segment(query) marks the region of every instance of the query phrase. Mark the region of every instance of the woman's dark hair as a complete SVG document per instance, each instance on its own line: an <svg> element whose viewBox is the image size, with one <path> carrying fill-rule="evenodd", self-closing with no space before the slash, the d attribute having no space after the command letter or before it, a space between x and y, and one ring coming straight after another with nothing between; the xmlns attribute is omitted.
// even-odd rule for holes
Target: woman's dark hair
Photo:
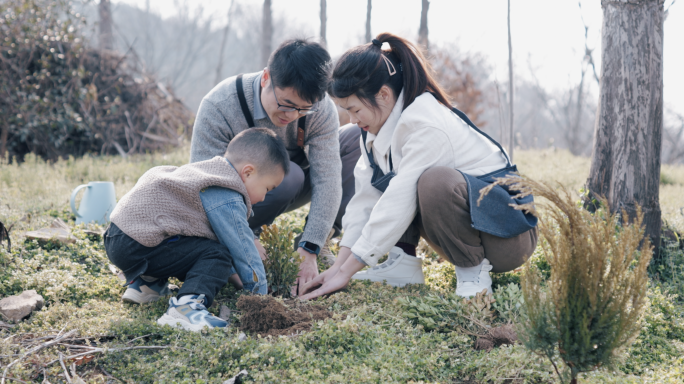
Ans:
<svg viewBox="0 0 684 384"><path fill-rule="evenodd" d="M452 108L447 96L432 75L432 68L418 47L405 39L390 33L381 33L370 43L353 48L346 52L338 61L334 69L328 91L332 95L337 98L345 98L355 94L365 104L377 109L377 102L375 96L383 85L389 85L397 98L403 88L403 109L407 108L416 98L427 91L431 92L439 102L450 108ZM389 43L390 50L382 50L382 43ZM386 57L391 64L390 66L382 56ZM390 71L396 70L395 75L390 75Z"/></svg>
<svg viewBox="0 0 684 384"><path fill-rule="evenodd" d="M268 66L273 84L279 88L285 88L292 87L302 99L313 104L324 99L330 74L330 65L331 59L326 49L316 42L303 39L294 39L283 42L271 55L268 62Z"/></svg>

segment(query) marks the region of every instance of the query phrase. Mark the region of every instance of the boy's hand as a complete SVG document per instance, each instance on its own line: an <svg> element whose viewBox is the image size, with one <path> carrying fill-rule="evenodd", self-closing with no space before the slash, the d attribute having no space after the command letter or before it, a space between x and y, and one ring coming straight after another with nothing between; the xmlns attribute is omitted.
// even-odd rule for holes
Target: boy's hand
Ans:
<svg viewBox="0 0 684 384"><path fill-rule="evenodd" d="M305 284L309 283L312 280L318 275L317 256L304 250L303 248L299 247L297 251L303 260L299 267L300 271L299 271L297 283L298 287L298 294L302 294Z"/></svg>

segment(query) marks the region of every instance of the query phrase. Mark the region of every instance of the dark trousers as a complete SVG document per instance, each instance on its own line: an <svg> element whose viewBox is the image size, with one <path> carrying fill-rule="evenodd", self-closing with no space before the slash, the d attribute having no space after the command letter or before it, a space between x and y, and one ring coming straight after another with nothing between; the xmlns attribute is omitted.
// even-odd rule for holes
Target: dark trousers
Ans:
<svg viewBox="0 0 684 384"><path fill-rule="evenodd" d="M311 201L311 183L308 168L304 169L291 161L290 171L279 186L268 193L263 201L253 206L254 215L249 220L249 225L256 233L260 233L261 225L270 225L280 214L298 209ZM342 188L343 192L342 199L334 224L335 236L339 235L342 228L342 221L347 205L354 194L355 188L353 171L361 153L359 141L361 131L358 126L349 124L341 128L339 133L340 149L340 154L342 162Z"/></svg>
<svg viewBox="0 0 684 384"><path fill-rule="evenodd" d="M538 238L537 227L512 238L501 238L472 228L466 180L460 172L448 167L435 167L425 171L419 179L417 188L418 202L418 215L399 241L416 244L422 236L434 250L452 264L461 267L471 267L479 265L484 258L488 259L493 267L493 273L506 272L521 266L534 252Z"/></svg>
<svg viewBox="0 0 684 384"><path fill-rule="evenodd" d="M232 258L227 248L218 242L206 238L177 236L165 240L156 247L145 247L127 235L112 222L104 235L104 243L108 258L117 267L122 270L129 283L141 275L164 279L171 277L175 277L184 282L178 294L179 296L187 294L205 294L207 307L211 305L215 296L227 282L232 265Z"/></svg>

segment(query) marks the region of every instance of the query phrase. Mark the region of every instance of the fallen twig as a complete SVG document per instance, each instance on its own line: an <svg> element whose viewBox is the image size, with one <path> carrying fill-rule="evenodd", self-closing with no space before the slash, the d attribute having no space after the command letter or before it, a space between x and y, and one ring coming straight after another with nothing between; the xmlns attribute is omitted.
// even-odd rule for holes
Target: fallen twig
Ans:
<svg viewBox="0 0 684 384"><path fill-rule="evenodd" d="M143 338L149 337L150 336L158 334L156 333L151 333L153 334L149 334L137 337L127 342L127 344L129 344L135 341L136 340Z"/></svg>
<svg viewBox="0 0 684 384"><path fill-rule="evenodd" d="M68 373L68 371L64 362L64 357L62 353L60 351L59 356L59 360L60 364L64 371L64 375L68 383L71 383L71 379Z"/></svg>
<svg viewBox="0 0 684 384"><path fill-rule="evenodd" d="M85 352L79 353L74 355L68 356L64 359L70 360L79 357L91 354L98 353L120 352L128 350L145 349L156 349L156 350L169 348L169 346L133 346L135 347L116 348L112 348L108 349L106 348L88 347L92 349ZM49 362L45 365L47 366L59 361L59 358Z"/></svg>
<svg viewBox="0 0 684 384"><path fill-rule="evenodd" d="M28 382L15 378L9 377L8 377L5 379L16 381L22 383L26 383L28 384Z"/></svg>
<svg viewBox="0 0 684 384"><path fill-rule="evenodd" d="M56 338L51 341L41 344L33 348L22 355L22 356L15 360L6 367L3 373L2 379L0 379L0 384L5 384L5 381L10 368L29 355L37 352L45 348L58 343L62 340L67 338L71 336L77 332L77 330L72 330Z"/></svg>

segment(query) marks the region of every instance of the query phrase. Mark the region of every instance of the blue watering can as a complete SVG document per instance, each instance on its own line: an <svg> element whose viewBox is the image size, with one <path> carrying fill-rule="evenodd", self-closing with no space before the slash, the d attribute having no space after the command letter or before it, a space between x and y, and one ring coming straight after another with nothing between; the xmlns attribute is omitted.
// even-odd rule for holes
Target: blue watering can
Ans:
<svg viewBox="0 0 684 384"><path fill-rule="evenodd" d="M110 215L116 205L116 196L113 182L104 182L98 181L78 186L72 193L70 200L71 208L76 217L76 224L85 223L89 223L94 221L99 224L103 224L110 221ZM75 199L79 191L86 188L78 210L75 205Z"/></svg>

